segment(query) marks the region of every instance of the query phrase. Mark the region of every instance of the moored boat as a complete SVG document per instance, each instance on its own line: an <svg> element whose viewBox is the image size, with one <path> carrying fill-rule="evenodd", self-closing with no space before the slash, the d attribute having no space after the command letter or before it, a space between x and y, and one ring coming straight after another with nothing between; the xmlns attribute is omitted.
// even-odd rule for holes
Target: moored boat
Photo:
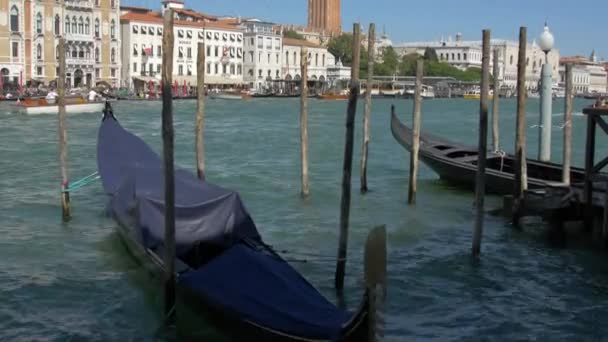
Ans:
<svg viewBox="0 0 608 342"><path fill-rule="evenodd" d="M419 159L432 169L444 180L473 189L475 184L478 158L478 151L476 147L467 147L430 134L420 133ZM511 194L514 188L514 173L516 160L515 156L499 151L489 151L487 155L486 182L486 192L504 195ZM557 164L527 159L528 188L542 188L552 183L561 182L562 172L562 166ZM411 152L413 134L411 128L400 122L394 112L391 116L391 131L397 142ZM571 180L573 184L583 182L585 175L584 169L571 167Z"/></svg>
<svg viewBox="0 0 608 342"><path fill-rule="evenodd" d="M26 99L15 104L27 115L49 114L59 114L59 107L57 103L50 103L44 99L40 99L34 100L30 99ZM104 102L88 102L81 98L71 99L66 98L66 104L65 106L67 114L84 113L100 113L104 107Z"/></svg>
<svg viewBox="0 0 608 342"><path fill-rule="evenodd" d="M220 93L210 92L208 96L212 99L227 100L241 100L245 98L244 94L239 93L235 93L225 92Z"/></svg>
<svg viewBox="0 0 608 342"><path fill-rule="evenodd" d="M238 193L200 180L187 170L175 169L175 264L178 295L185 303L201 313L220 331L237 340L260 341L361 341L366 339L370 328L369 297L366 292L360 305L354 313L345 312L327 300L305 279L269 246L265 244ZM131 254L156 274L164 273L164 191L163 164L159 156L139 138L125 130L107 108L98 132L97 162L103 188L109 198L108 211L118 224L117 230ZM368 261L366 248L366 268L371 265Z"/></svg>
<svg viewBox="0 0 608 342"><path fill-rule="evenodd" d="M317 98L321 100L347 100L349 97L349 95L345 94L331 93L327 93L325 94L321 94L317 95Z"/></svg>

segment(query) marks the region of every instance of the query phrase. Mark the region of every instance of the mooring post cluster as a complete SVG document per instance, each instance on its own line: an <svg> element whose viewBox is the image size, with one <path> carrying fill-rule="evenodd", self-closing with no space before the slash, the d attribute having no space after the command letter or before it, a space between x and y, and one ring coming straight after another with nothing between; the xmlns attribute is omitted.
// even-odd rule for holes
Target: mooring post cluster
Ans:
<svg viewBox="0 0 608 342"><path fill-rule="evenodd" d="M162 88L162 132L163 148L165 203L165 221L164 244L165 254L164 258L165 274L165 284L164 288L165 300L164 304L165 316L171 318L175 307L175 293L176 289L175 266L175 198L174 159L174 138L172 104L172 84L173 66L174 34L173 30L174 20L173 10L167 9L164 14L163 31L163 47L161 76Z"/></svg>
<svg viewBox="0 0 608 342"><path fill-rule="evenodd" d="M309 177L308 154L308 74L308 51L306 47L302 47L301 50L300 67L301 71L300 90L300 136L301 158L301 180L302 186L301 193L302 197L306 197L310 195Z"/></svg>
<svg viewBox="0 0 608 342"><path fill-rule="evenodd" d="M360 190L362 194L368 192L367 177L367 168L369 151L370 137L370 125L372 105L372 89L375 58L375 24L371 23L369 26L369 30L367 38L368 40L368 54L367 77L365 99L365 104L363 122L363 136L360 177L361 182L361 186Z"/></svg>
<svg viewBox="0 0 608 342"><path fill-rule="evenodd" d="M350 91L347 109L346 122L346 130L342 184L342 189L340 219L339 244L335 278L335 287L340 293L343 288L346 263L348 236L349 218L351 198L351 179L353 152L354 134L354 126L358 96L360 91L359 78L360 54L360 23L355 23L353 29L353 62L351 68L351 78Z"/></svg>
<svg viewBox="0 0 608 342"><path fill-rule="evenodd" d="M481 250L481 242L483 229L484 215L485 189L485 179L487 155L488 102L489 94L489 84L490 38L490 30L485 29L482 34L482 65L480 107L479 116L478 162L477 167L475 200L476 208L476 213L474 234L472 250L472 254L475 258L479 257Z"/></svg>
<svg viewBox="0 0 608 342"><path fill-rule="evenodd" d="M71 215L70 204L70 194L67 190L69 185L68 178L68 155L66 114L65 91L66 55L66 42L65 38L61 38L59 42L59 73L57 81L58 121L59 145L60 172L61 174L61 191L62 217L64 221L68 221Z"/></svg>
<svg viewBox="0 0 608 342"><path fill-rule="evenodd" d="M205 82L205 43L199 41L197 51L197 113L196 118L195 141L196 158L197 174L199 179L204 180L205 176L205 164L204 141L204 129L205 125L204 121L205 107L205 90L204 86Z"/></svg>
<svg viewBox="0 0 608 342"><path fill-rule="evenodd" d="M424 61L418 58L416 66L415 94L413 108L413 126L412 149L410 156L410 171L409 176L408 199L408 204L414 204L416 200L418 167L419 159L420 138L421 122L420 124L421 117L422 95L422 87L424 68Z"/></svg>

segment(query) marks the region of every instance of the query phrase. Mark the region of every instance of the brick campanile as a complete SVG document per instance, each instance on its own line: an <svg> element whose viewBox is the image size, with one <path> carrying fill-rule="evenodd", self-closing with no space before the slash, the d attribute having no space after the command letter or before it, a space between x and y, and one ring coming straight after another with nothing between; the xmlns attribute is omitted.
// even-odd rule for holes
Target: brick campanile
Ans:
<svg viewBox="0 0 608 342"><path fill-rule="evenodd" d="M308 28L314 31L322 31L328 33L337 34L341 33L341 15L340 0L308 0Z"/></svg>

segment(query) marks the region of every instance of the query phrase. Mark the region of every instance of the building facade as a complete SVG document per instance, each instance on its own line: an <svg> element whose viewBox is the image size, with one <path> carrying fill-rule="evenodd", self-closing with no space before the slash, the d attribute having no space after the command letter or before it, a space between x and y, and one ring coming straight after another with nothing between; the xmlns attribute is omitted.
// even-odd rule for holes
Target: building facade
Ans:
<svg viewBox="0 0 608 342"><path fill-rule="evenodd" d="M341 9L340 0L308 0L308 27L311 31L320 32L324 32L334 34L341 34Z"/></svg>
<svg viewBox="0 0 608 342"><path fill-rule="evenodd" d="M283 40L282 35L274 31L274 24L260 21L256 19L243 21L242 25L244 32L243 55L244 74L243 79L252 88L259 90L270 87L269 83L273 80L278 80L282 78L281 68L282 68L282 53Z"/></svg>
<svg viewBox="0 0 608 342"><path fill-rule="evenodd" d="M185 9L182 1L170 0L163 2L163 11L168 8L172 8L175 14L174 27L174 34L175 40L173 62L173 78L179 85L196 86L198 42L205 42L205 84L212 86L224 86L239 85L243 83L243 34L239 28L239 23L231 21L221 21L216 17ZM162 59L163 12L140 8L124 7L120 20L122 29L123 51L123 83L128 86L137 88L137 84L144 85L150 83L159 84Z"/></svg>
<svg viewBox="0 0 608 342"><path fill-rule="evenodd" d="M10 0L8 1L0 1L0 74L3 89L17 88L24 77L27 77L25 68L27 52L26 47L26 32L29 22L25 21L29 16L29 11L31 4L27 2L29 6L26 6L26 2L22 0Z"/></svg>
<svg viewBox="0 0 608 342"><path fill-rule="evenodd" d="M350 80L351 76L351 67L344 66L340 60L338 59L336 63L327 67L327 80L329 87L336 86L338 82L342 81L346 81Z"/></svg>
<svg viewBox="0 0 608 342"><path fill-rule="evenodd" d="M560 59L560 83L563 87L565 84L565 64L572 64L573 90L574 94L608 94L608 71L603 63L598 62L594 51L589 58L581 56L565 57Z"/></svg>
<svg viewBox="0 0 608 342"><path fill-rule="evenodd" d="M308 79L323 82L327 81L327 67L335 65L335 57L323 47L305 40L301 40L288 38L283 38L283 62L282 71L283 79L288 80L297 80L301 78L301 52L303 47L306 47L308 51Z"/></svg>
<svg viewBox="0 0 608 342"><path fill-rule="evenodd" d="M433 48L436 52L439 60L463 70L473 67L480 68L482 56L482 41L464 41L459 33L454 40L450 39L446 40L398 44L393 48L401 56L411 53L416 53L423 55L426 48ZM499 73L498 78L501 82L502 88L515 89L517 85L517 65L519 49L519 43L514 41L495 39L491 41L490 71L493 67L493 55L496 50L499 54ZM537 90L541 71L546 59L545 54L535 42L526 46L526 89L531 90ZM559 81L558 67L559 63L559 52L556 48L548 53L547 58L552 68L552 76L555 84Z"/></svg>
<svg viewBox="0 0 608 342"><path fill-rule="evenodd" d="M40 0L31 2L31 11L32 17L30 34L32 62L26 64L27 75L31 75L31 79L48 84L55 80L58 74L59 42L61 38L66 38L66 86L71 87L91 87L102 81L114 86L120 86L121 55L120 57L121 37L119 23L119 0Z"/></svg>

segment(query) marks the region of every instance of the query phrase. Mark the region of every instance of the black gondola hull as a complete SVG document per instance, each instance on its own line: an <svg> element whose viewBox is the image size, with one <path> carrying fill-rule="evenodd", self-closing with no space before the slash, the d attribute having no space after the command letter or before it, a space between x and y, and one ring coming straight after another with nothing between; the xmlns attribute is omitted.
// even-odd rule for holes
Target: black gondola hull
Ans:
<svg viewBox="0 0 608 342"><path fill-rule="evenodd" d="M477 170L477 149L460 145L432 135L421 133L419 155L421 161L439 175L443 179L453 184L462 186L474 190ZM515 163L515 157L509 154L497 152L487 152L487 166L485 180L487 192L502 195L512 194L515 188L513 171ZM527 159L528 188L544 188L548 183L561 181L562 167L557 164ZM412 130L400 122L396 115L392 113L391 120L391 132L398 143L411 152L412 144ZM571 168L571 179L573 183L581 183L584 179L584 170L580 168Z"/></svg>

